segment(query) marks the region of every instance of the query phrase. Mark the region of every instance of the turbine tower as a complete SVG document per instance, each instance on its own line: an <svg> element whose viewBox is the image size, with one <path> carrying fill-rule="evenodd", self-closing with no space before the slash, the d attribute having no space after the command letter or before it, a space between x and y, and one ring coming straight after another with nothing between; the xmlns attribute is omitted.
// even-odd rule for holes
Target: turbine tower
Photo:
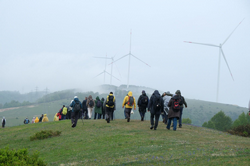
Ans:
<svg viewBox="0 0 250 166"><path fill-rule="evenodd" d="M136 56L131 53L131 41L132 29L130 32L130 44L129 53L123 56L115 61L112 62L111 64L112 64L127 56L129 57L128 67L128 71L127 86L127 90L129 87L129 83L130 69L130 64L131 56L135 58L145 64L150 67L150 65L149 65L140 59L136 57Z"/></svg>
<svg viewBox="0 0 250 166"><path fill-rule="evenodd" d="M224 53L222 49L222 47L231 36L238 27L242 22L244 19L236 26L236 27L226 39L224 42L219 44L219 45L212 44L200 43L187 41L183 41L187 43L197 44L209 46L216 47L220 48L219 49L219 55L218 70L217 85L217 89L216 102L218 102L219 88L220 72L220 64L221 54L222 54L227 66L233 80L234 80L233 76L227 61Z"/></svg>

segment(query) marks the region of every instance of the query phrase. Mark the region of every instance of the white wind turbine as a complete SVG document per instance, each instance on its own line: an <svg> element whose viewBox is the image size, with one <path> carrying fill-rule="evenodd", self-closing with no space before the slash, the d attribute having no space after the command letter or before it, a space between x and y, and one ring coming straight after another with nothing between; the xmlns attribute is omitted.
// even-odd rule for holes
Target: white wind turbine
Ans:
<svg viewBox="0 0 250 166"><path fill-rule="evenodd" d="M111 57L107 57L107 55L106 53L106 57L95 57L93 58L98 58L105 59L105 70L101 73L94 77L94 78L102 74L104 74L104 85L105 83L105 74L108 73L106 74L110 75L110 85L112 85L112 79L113 77L118 80L120 81L120 80L112 75L113 71L113 65L112 63L111 70L111 74L106 71L106 67L107 59L111 59L113 63L114 59L115 56Z"/></svg>
<svg viewBox="0 0 250 166"><path fill-rule="evenodd" d="M242 22L244 19L236 26L236 27L232 32L226 39L223 43L221 43L218 45L213 44L199 43L195 42L185 41L184 42L188 43L197 44L209 46L218 47L219 49L219 55L218 70L217 85L217 91L216 102L218 102L219 87L220 71L220 64L221 54L222 54L228 68L232 78L234 80L233 76L227 61L224 53L222 49L222 47L231 36L238 27Z"/></svg>
<svg viewBox="0 0 250 166"><path fill-rule="evenodd" d="M132 56L143 63L150 67L150 65L149 65L140 59L135 56L136 55L131 54L131 40L132 30L130 33L130 47L129 54L127 54L116 60L111 63L112 64L127 56L129 57L128 67L128 71L127 86L127 90L129 87L129 82L130 68L130 62L131 56Z"/></svg>

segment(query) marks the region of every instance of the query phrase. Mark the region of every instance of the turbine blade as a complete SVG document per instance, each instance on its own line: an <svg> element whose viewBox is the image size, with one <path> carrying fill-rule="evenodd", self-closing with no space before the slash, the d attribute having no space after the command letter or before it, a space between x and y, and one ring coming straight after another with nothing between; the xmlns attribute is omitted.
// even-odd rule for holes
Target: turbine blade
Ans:
<svg viewBox="0 0 250 166"><path fill-rule="evenodd" d="M223 51L221 47L220 49L226 63L232 78L234 81L234 79L229 66Z"/></svg>
<svg viewBox="0 0 250 166"><path fill-rule="evenodd" d="M241 23L242 23L245 18L236 26L236 27L232 32L226 39L222 44L223 46L225 43L231 36Z"/></svg>
<svg viewBox="0 0 250 166"><path fill-rule="evenodd" d="M125 57L129 55L130 54L127 54L118 59L114 61L107 65L111 65L111 64L116 62Z"/></svg>
<svg viewBox="0 0 250 166"><path fill-rule="evenodd" d="M94 77L92 78L95 78L104 73L106 72L104 71Z"/></svg>
<svg viewBox="0 0 250 166"><path fill-rule="evenodd" d="M146 63L132 54L131 54L133 57L145 64L150 67L152 67Z"/></svg>
<svg viewBox="0 0 250 166"><path fill-rule="evenodd" d="M120 81L119 79L114 76L113 76L109 73L106 71L105 73L109 74L111 76Z"/></svg>
<svg viewBox="0 0 250 166"><path fill-rule="evenodd" d="M200 43L188 41L183 41L187 43L197 44L209 46L219 47L220 46L212 44Z"/></svg>
<svg viewBox="0 0 250 166"><path fill-rule="evenodd" d="M93 57L96 58L106 59L110 59L112 58L106 57Z"/></svg>

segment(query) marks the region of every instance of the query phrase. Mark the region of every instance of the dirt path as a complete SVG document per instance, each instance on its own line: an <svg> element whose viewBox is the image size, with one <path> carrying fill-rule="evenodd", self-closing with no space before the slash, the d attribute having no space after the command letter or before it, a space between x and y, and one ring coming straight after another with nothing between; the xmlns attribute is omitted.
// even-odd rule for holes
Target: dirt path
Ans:
<svg viewBox="0 0 250 166"><path fill-rule="evenodd" d="M16 109L23 108L21 107L11 107L13 108L8 108L0 109L0 112L2 112ZM36 107L33 105L29 105L31 106L22 106L28 108Z"/></svg>

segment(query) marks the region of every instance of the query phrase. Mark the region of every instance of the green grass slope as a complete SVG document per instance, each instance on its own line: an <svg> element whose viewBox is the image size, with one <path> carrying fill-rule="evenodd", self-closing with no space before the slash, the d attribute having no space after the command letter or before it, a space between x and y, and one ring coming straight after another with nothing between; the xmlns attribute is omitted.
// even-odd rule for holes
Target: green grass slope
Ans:
<svg viewBox="0 0 250 166"><path fill-rule="evenodd" d="M85 120L84 125L80 119L76 128L71 128L70 121L65 119L65 121L41 123L2 128L0 130L0 149L8 145L12 149L28 148L30 153L40 151L40 157L44 159L49 165L123 165L163 165L167 164L180 165L250 165L250 139L242 137L230 135L226 133L221 132L200 127L196 127L184 124L182 129L178 128L177 131L170 130L166 130L165 126L161 121L156 131L148 129L150 125L149 121L142 122L137 120L133 120L129 123L124 120L115 120L108 124L103 120ZM50 138L44 140L30 141L29 137L35 133L44 129L49 130L57 130L62 131L62 136Z"/></svg>

